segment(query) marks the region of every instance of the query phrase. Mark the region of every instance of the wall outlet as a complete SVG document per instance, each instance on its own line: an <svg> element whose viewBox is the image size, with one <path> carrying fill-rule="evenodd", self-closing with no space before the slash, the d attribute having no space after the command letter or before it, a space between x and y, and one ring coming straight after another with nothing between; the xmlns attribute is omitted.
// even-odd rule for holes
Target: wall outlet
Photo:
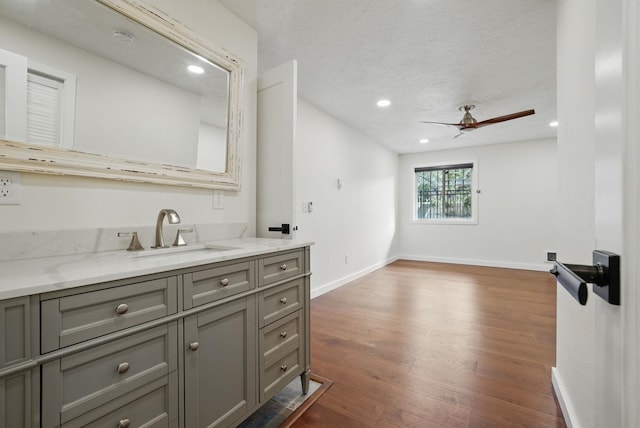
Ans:
<svg viewBox="0 0 640 428"><path fill-rule="evenodd" d="M554 262L557 260L557 256L556 252L548 251L546 253L546 261L549 262Z"/></svg>
<svg viewBox="0 0 640 428"><path fill-rule="evenodd" d="M0 171L0 205L20 205L21 201L21 181L19 172L5 171Z"/></svg>

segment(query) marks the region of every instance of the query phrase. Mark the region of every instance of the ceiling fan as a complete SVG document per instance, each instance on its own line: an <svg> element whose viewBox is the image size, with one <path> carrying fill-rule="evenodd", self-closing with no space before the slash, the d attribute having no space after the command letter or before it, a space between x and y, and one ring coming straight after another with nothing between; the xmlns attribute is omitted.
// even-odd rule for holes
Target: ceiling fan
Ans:
<svg viewBox="0 0 640 428"><path fill-rule="evenodd" d="M489 125L511 120L526 116L536 114L533 109L523 111L501 116L479 122L471 115L470 110L474 109L475 105L470 104L459 107L459 110L465 112L462 120L458 123L449 123L426 121L421 121L421 123L435 124L440 125L453 127L459 130L459 133L453 138L456 138L464 133Z"/></svg>

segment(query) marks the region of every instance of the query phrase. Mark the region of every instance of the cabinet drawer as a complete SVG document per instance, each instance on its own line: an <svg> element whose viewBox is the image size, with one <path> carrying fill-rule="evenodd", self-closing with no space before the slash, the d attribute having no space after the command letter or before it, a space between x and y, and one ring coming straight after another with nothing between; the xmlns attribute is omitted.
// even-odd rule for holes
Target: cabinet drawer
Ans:
<svg viewBox="0 0 640 428"><path fill-rule="evenodd" d="M137 427L154 428L177 427L177 375L175 372L170 375L122 396L100 407L71 420L63 421L60 426L64 428L76 428L81 427L98 428Z"/></svg>
<svg viewBox="0 0 640 428"><path fill-rule="evenodd" d="M34 394L39 396L39 391L34 389L32 371L28 370L4 377L0 377L0 427L4 428L21 427L35 427L40 425L35 423L40 418L33 418L33 414L38 412L38 402Z"/></svg>
<svg viewBox="0 0 640 428"><path fill-rule="evenodd" d="M263 327L273 322L302 308L304 300L304 296L303 279L301 278L282 285L266 290L260 294L258 304L259 322L259 326Z"/></svg>
<svg viewBox="0 0 640 428"><path fill-rule="evenodd" d="M264 258L259 260L258 274L259 278L259 286L263 286L287 279L303 273L303 251L295 251Z"/></svg>
<svg viewBox="0 0 640 428"><path fill-rule="evenodd" d="M254 262L242 262L190 273L184 275L184 301L185 309L194 307L255 288L255 266Z"/></svg>
<svg viewBox="0 0 640 428"><path fill-rule="evenodd" d="M143 386L159 378L165 377L171 372L177 369L177 324L172 323L83 351L45 364L42 370L43 420L71 420L120 396Z"/></svg>
<svg viewBox="0 0 640 428"><path fill-rule="evenodd" d="M177 277L169 277L74 295L41 302L41 348L44 353L137 325L175 313L177 309Z"/></svg>
<svg viewBox="0 0 640 428"><path fill-rule="evenodd" d="M303 360L302 349L299 346L282 356L274 355L270 358L266 358L262 360L260 383L261 387L260 394L260 401L263 402L271 397L285 386L298 375L302 374Z"/></svg>
<svg viewBox="0 0 640 428"><path fill-rule="evenodd" d="M31 357L30 344L30 301L28 297L0 301L0 369L10 365L24 361Z"/></svg>
<svg viewBox="0 0 640 428"><path fill-rule="evenodd" d="M271 356L283 352L282 349L292 349L300 346L302 342L303 328L302 321L303 323L302 311L298 311L279 320L260 330L260 351L263 359L269 360Z"/></svg>

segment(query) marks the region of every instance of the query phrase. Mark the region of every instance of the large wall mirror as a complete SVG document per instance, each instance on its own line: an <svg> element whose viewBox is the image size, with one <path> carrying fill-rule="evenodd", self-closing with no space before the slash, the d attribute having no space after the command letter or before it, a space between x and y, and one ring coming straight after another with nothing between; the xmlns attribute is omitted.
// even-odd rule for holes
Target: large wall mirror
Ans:
<svg viewBox="0 0 640 428"><path fill-rule="evenodd" d="M0 169L57 174L65 174L174 185L233 190L239 190L238 138L242 123L241 94L243 83L243 67L241 61L231 53L207 43L171 17L140 0L0 0Z"/></svg>

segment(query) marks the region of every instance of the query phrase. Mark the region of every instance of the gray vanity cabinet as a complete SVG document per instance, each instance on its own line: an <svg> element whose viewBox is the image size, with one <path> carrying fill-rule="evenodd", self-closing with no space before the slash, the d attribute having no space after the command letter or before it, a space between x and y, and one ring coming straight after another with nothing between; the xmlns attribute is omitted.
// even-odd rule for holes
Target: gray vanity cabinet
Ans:
<svg viewBox="0 0 640 428"><path fill-rule="evenodd" d="M256 341L257 329L255 315L255 296L251 295L198 313L184 319L185 341L185 427L193 428L206 427L229 427L256 406Z"/></svg>
<svg viewBox="0 0 640 428"><path fill-rule="evenodd" d="M191 428L236 426L297 376L301 376L303 391L309 387L309 248L296 249L223 261L112 281L67 288L36 295L0 300L0 428L148 427Z"/></svg>

